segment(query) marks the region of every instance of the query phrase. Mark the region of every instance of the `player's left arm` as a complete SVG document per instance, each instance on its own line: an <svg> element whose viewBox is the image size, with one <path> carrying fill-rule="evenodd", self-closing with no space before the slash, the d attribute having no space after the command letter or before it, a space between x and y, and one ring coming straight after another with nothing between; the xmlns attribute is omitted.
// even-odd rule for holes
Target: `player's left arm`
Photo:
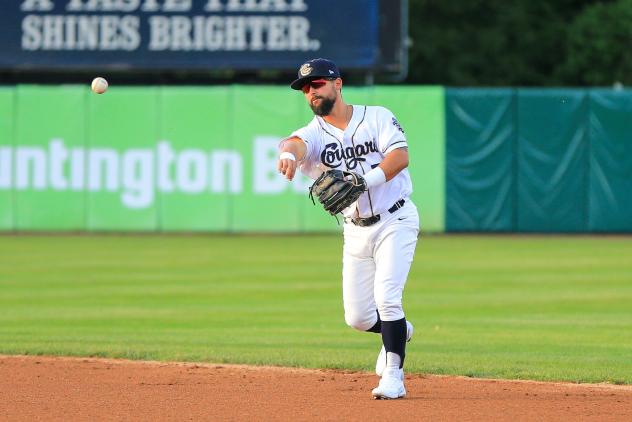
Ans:
<svg viewBox="0 0 632 422"><path fill-rule="evenodd" d="M403 170L408 167L409 161L408 147L402 147L393 150L386 154L385 157L379 165L384 173L386 181L390 180Z"/></svg>
<svg viewBox="0 0 632 422"><path fill-rule="evenodd" d="M363 175L366 189L373 188L390 180L408 166L409 162L407 146L393 149L386 154L380 164Z"/></svg>
<svg viewBox="0 0 632 422"><path fill-rule="evenodd" d="M403 170L408 167L409 159L407 143L403 129L391 111L382 107L376 107L377 118L376 121L377 145L378 149L384 154L384 158L379 165L364 175L368 189L392 179Z"/></svg>

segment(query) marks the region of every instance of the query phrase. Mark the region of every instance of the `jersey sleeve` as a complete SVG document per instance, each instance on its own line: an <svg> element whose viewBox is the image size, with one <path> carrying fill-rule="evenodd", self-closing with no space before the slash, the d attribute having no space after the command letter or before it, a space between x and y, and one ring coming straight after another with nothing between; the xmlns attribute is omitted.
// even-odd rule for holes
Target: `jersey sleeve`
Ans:
<svg viewBox="0 0 632 422"><path fill-rule="evenodd" d="M288 138L297 137L301 139L306 145L307 149L306 154L303 161L313 161L318 160L319 155L321 147L320 146L317 127L314 126L313 121L312 123L293 132Z"/></svg>
<svg viewBox="0 0 632 422"><path fill-rule="evenodd" d="M379 107L377 114L378 142L378 147L383 154L386 154L392 151L392 150L408 146L404 131L403 129L391 111L385 108Z"/></svg>
<svg viewBox="0 0 632 422"><path fill-rule="evenodd" d="M286 139L297 137L303 140L307 148L305 157L303 159L299 164L299 168L304 175L315 180L322 172L319 159L322 147L319 141L318 131L318 127L313 120L310 124L295 131L289 136Z"/></svg>

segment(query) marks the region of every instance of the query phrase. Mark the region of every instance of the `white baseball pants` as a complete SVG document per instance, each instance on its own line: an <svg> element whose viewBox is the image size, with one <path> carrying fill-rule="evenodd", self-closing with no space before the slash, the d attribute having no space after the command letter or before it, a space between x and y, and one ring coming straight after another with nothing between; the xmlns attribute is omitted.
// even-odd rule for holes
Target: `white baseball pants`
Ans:
<svg viewBox="0 0 632 422"><path fill-rule="evenodd" d="M419 218L416 206L408 198L403 207L391 214L387 212L381 215L381 220L371 226L362 227L349 223L344 223L343 274L343 299L346 324L363 332L374 326L377 321L376 309L382 321L395 321L405 317L402 305L402 294L413 259L419 232Z"/></svg>

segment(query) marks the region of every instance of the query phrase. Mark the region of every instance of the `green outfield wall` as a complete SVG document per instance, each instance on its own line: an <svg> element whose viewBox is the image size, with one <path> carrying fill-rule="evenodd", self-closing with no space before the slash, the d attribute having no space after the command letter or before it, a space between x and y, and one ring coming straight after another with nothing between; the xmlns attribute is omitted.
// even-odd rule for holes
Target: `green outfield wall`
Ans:
<svg viewBox="0 0 632 422"><path fill-rule="evenodd" d="M632 232L632 106L632 90L592 89L447 89L446 97L446 231L549 232Z"/></svg>
<svg viewBox="0 0 632 422"><path fill-rule="evenodd" d="M277 142L313 117L302 96L284 87L239 85L210 87L113 87L104 95L95 95L85 86L21 86L0 88L0 231L294 232L340 231L339 223L306 198L310 180L303 176L288 184L276 170ZM409 142L413 199L419 208L423 230L434 232L632 232L632 90L590 89L445 89L441 87L379 86L343 88L345 101L355 104L383 105L392 110L404 128Z"/></svg>
<svg viewBox="0 0 632 422"><path fill-rule="evenodd" d="M289 232L340 231L340 225L306 198L310 180L302 176L289 184L275 171L278 141L313 118L302 96L284 87L256 86L188 87L113 87L104 95L95 95L83 86L21 86L0 88L0 231L42 231ZM413 199L420 209L424 230L443 231L445 210L444 91L442 87L347 87L343 93L346 101L357 104L378 104L391 108L406 131L410 146L411 162L410 170L414 185Z"/></svg>

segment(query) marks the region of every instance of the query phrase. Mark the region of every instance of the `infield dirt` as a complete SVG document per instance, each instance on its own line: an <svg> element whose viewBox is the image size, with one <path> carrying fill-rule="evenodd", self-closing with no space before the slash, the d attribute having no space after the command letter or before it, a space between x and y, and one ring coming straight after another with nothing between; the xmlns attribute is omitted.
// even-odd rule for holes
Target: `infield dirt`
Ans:
<svg viewBox="0 0 632 422"><path fill-rule="evenodd" d="M407 396L404 400L386 401L373 401L369 393L378 381L374 374L342 371L230 365L150 362L88 358L70 358L27 356L0 356L0 420L92 421L97 420L199 420L220 421L255 420L295 421L306 420L329 421L406 421L434 420L485 421L567 420L632 421L632 386L618 386L607 384L580 384L493 380L440 376L406 375Z"/></svg>

